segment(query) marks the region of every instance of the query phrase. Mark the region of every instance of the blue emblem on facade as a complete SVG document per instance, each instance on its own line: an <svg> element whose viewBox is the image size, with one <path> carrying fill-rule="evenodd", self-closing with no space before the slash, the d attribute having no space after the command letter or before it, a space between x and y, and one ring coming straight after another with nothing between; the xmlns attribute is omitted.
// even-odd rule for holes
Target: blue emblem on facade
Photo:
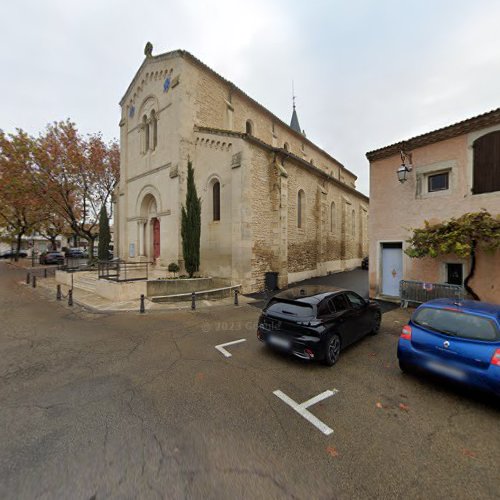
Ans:
<svg viewBox="0 0 500 500"><path fill-rule="evenodd" d="M129 109L129 117L132 118L134 116L135 112L135 107L132 105Z"/></svg>
<svg viewBox="0 0 500 500"><path fill-rule="evenodd" d="M171 77L167 77L164 82L163 86L164 92L167 92L169 90L171 81L170 78Z"/></svg>

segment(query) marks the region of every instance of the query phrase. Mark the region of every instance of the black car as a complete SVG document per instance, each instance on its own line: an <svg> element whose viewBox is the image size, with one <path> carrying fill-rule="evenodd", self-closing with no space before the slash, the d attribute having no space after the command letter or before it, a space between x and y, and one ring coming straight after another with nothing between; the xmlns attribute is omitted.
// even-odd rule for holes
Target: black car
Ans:
<svg viewBox="0 0 500 500"><path fill-rule="evenodd" d="M64 264L65 258L64 260L64 255L60 252L43 252L42 254L41 252L39 259L39 263L47 265L52 264Z"/></svg>
<svg viewBox="0 0 500 500"><path fill-rule="evenodd" d="M271 347L294 355L304 359L320 359L329 367L337 362L341 350L368 334L378 334L381 321L381 310L376 302L364 299L353 291L342 289L309 286L289 289L274 296L265 307L259 319L257 333L257 338Z"/></svg>
<svg viewBox="0 0 500 500"><path fill-rule="evenodd" d="M66 258L75 259L82 259L86 257L84 251L78 248L70 248L66 250L65 255Z"/></svg>
<svg viewBox="0 0 500 500"><path fill-rule="evenodd" d="M8 250L9 251L5 251L0 254L0 258L4 258L6 259L11 258L15 258L16 254L16 251ZM26 258L28 255L26 251L21 250L18 255L19 258Z"/></svg>

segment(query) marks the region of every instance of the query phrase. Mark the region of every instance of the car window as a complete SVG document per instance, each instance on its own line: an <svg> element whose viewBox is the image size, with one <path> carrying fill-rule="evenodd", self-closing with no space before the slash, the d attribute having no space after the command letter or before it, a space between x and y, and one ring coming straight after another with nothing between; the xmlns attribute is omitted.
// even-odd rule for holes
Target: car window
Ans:
<svg viewBox="0 0 500 500"><path fill-rule="evenodd" d="M365 301L358 295L352 292L347 292L346 294L348 298L350 303L354 309L359 309L365 306Z"/></svg>
<svg viewBox="0 0 500 500"><path fill-rule="evenodd" d="M329 315L332 311L329 306L329 300L323 300L318 306L318 316L321 317Z"/></svg>
<svg viewBox="0 0 500 500"><path fill-rule="evenodd" d="M332 298L329 302L336 312L339 312L350 308L350 305L347 300L344 294L340 294Z"/></svg>
<svg viewBox="0 0 500 500"><path fill-rule="evenodd" d="M273 299L264 311L271 313L278 313L282 315L288 315L292 317L310 317L313 313L313 309L311 304L303 302L295 301L281 301L277 299Z"/></svg>
<svg viewBox="0 0 500 500"><path fill-rule="evenodd" d="M458 311L447 309L436 309L427 307L418 310L412 319L415 324L443 333L459 337L486 341L497 340L500 336L497 328L494 322L487 318Z"/></svg>

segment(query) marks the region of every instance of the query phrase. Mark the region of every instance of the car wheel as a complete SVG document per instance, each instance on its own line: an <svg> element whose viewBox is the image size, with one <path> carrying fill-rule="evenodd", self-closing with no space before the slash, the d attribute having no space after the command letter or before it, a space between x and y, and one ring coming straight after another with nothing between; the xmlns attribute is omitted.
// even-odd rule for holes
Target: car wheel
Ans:
<svg viewBox="0 0 500 500"><path fill-rule="evenodd" d="M370 333L371 335L375 335L379 333L381 322L381 312L379 311L377 311L374 316L374 323L372 329Z"/></svg>
<svg viewBox="0 0 500 500"><path fill-rule="evenodd" d="M328 338L326 343L326 347L325 356L323 361L325 365L329 366L333 366L337 362L340 355L341 345L340 338L338 334L331 334Z"/></svg>

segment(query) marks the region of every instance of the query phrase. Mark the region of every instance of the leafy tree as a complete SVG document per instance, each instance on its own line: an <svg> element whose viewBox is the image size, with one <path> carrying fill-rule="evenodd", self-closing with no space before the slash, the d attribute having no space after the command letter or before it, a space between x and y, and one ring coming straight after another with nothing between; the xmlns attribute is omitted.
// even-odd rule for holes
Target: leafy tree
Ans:
<svg viewBox="0 0 500 500"><path fill-rule="evenodd" d="M61 235L67 236L71 236L71 234L68 230L68 226L65 220L61 217L55 212L48 210L47 212L48 216L38 225L37 229L38 233L46 239L50 241L52 250L57 250L57 237Z"/></svg>
<svg viewBox="0 0 500 500"><path fill-rule="evenodd" d="M448 254L454 254L463 258L470 258L471 264L469 273L464 282L464 286L468 293L476 300L481 300L469 285L469 281L473 278L476 266L477 250L482 248L488 251L496 251L500 246L500 216L494 217L488 212L484 210L479 212L465 214L460 217L432 225L426 220L424 228L415 229L411 238L407 242L411 245L405 252L411 257L417 258L428 257L436 257Z"/></svg>
<svg viewBox="0 0 500 500"><path fill-rule="evenodd" d="M111 239L108 217L106 207L102 206L100 214L99 223L99 232L98 255L98 260L109 260L109 246Z"/></svg>
<svg viewBox="0 0 500 500"><path fill-rule="evenodd" d="M7 135L0 129L0 225L3 229L4 237L15 243L17 261L23 236L32 233L47 216L41 199L36 196L32 173L33 159L32 155L34 140L22 130L18 129L16 133Z"/></svg>
<svg viewBox="0 0 500 500"><path fill-rule="evenodd" d="M198 196L194 180L194 172L191 161L188 161L186 202L186 206L182 206L181 229L183 255L186 269L190 277L199 270L200 260L200 245L201 223L201 200Z"/></svg>
<svg viewBox="0 0 500 500"><path fill-rule="evenodd" d="M39 194L56 214L64 219L74 234L87 240L89 245L89 256L93 259L95 239L98 235L98 221L102 208L110 204L113 191L119 177L119 148L116 142L106 144L99 133L84 137L80 135L74 123L67 121L50 124L44 133L37 139L34 151L35 167L33 171Z"/></svg>

